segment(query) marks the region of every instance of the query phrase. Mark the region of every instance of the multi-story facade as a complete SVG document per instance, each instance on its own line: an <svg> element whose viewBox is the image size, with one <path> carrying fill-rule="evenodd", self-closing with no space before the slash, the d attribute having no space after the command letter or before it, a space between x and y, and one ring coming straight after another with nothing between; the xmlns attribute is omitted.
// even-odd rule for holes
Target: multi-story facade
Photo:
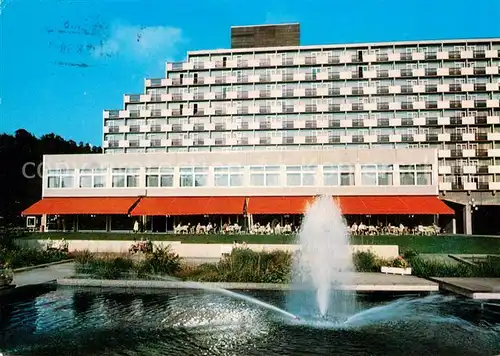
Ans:
<svg viewBox="0 0 500 356"><path fill-rule="evenodd" d="M379 149L434 149L438 158L438 181L434 182L443 198L464 205L465 231L470 231L471 203L489 205L500 203L495 191L500 190L500 39L472 39L464 40L420 41L406 42L220 49L189 52L185 62L167 63L165 78L146 79L144 93L125 95L123 109L104 111L104 135L103 146L105 154L129 153L251 151L273 151L369 149L375 159ZM292 33L287 41L299 38Z"/></svg>

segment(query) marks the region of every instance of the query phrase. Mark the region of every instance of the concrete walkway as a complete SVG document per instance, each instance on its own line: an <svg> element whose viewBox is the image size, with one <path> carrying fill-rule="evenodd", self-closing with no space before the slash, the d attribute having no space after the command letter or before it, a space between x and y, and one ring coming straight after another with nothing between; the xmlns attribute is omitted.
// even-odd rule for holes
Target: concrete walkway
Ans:
<svg viewBox="0 0 500 356"><path fill-rule="evenodd" d="M470 278L451 277L447 278L430 278L439 284L439 288L444 290L464 296L472 299L485 300L500 300L500 278Z"/></svg>
<svg viewBox="0 0 500 356"><path fill-rule="evenodd" d="M191 282L175 281L143 280L110 280L62 278L57 280L58 285L97 287L145 288L188 289L199 289L202 285L209 287L240 290L290 290L293 286L286 284L260 283L242 283L230 282L194 284ZM344 285L342 289L346 290L364 292L437 292L439 288L437 283L413 276L405 276L376 273L352 273L350 277L351 283Z"/></svg>
<svg viewBox="0 0 500 356"><path fill-rule="evenodd" d="M74 262L69 262L67 263L54 265L46 267L34 269L27 271L22 272L18 272L14 274L13 284L16 285L16 288L31 285L47 283L53 281L63 278L68 278L74 274Z"/></svg>

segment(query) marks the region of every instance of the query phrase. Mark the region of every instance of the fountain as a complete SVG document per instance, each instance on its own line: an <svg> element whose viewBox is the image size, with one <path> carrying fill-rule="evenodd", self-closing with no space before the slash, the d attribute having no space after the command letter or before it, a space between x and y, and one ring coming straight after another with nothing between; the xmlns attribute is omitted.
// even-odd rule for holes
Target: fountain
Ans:
<svg viewBox="0 0 500 356"><path fill-rule="evenodd" d="M352 251L349 245L349 232L340 210L330 196L320 196L307 208L298 237L300 247L300 251L294 260L292 282L292 291L288 297L288 309L295 314L307 314L311 317L311 311L318 310L320 316L324 318L328 315L338 320L345 319L355 312L355 294L344 290L343 286L350 284L353 277Z"/></svg>

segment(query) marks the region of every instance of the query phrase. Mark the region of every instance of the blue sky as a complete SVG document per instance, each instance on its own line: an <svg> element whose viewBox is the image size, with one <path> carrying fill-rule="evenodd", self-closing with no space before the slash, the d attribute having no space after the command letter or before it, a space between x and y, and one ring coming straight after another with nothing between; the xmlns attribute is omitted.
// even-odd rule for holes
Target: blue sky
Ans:
<svg viewBox="0 0 500 356"><path fill-rule="evenodd" d="M158 78L164 75L164 62L183 60L188 50L226 48L230 46L230 26L270 23L301 22L301 44L311 44L452 38L500 37L500 0L453 1L419 0L412 1L392 0L350 1L324 0L253 0L249 1L211 0L186 1L181 0L0 0L0 132L13 133L16 129L23 128L37 135L53 132L66 138L101 146L102 138L102 109L120 109L124 93L140 93L143 89L143 78Z"/></svg>

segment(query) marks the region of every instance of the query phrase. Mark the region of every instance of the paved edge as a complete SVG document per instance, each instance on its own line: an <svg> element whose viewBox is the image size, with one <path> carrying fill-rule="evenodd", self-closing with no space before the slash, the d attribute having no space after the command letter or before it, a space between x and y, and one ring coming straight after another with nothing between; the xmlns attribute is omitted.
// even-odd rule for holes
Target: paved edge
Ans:
<svg viewBox="0 0 500 356"><path fill-rule="evenodd" d="M139 280L111 280L83 279L63 278L56 281L58 285L67 286L94 287L109 287L132 288L148 288L171 289L203 289L203 287L242 290L292 290L291 286L287 284L259 283L237 283L233 282L217 283L198 283L179 281L161 281ZM373 292L432 292L439 291L439 284L406 285L402 284L386 285L373 285L369 284L359 285L350 285L344 286L343 290Z"/></svg>
<svg viewBox="0 0 500 356"><path fill-rule="evenodd" d="M54 262L43 264L32 266L23 267L15 269L12 271L15 273L30 271L36 269L48 267L61 264L73 262L76 259L72 258L74 259L68 259Z"/></svg>
<svg viewBox="0 0 500 356"><path fill-rule="evenodd" d="M446 277L430 277L429 279L439 284L439 288L443 290L457 294L471 299L478 300L500 300L500 292L492 292L476 291L472 289L467 287L454 284L452 281L448 281L441 279ZM458 277L449 277L452 278L460 278Z"/></svg>

